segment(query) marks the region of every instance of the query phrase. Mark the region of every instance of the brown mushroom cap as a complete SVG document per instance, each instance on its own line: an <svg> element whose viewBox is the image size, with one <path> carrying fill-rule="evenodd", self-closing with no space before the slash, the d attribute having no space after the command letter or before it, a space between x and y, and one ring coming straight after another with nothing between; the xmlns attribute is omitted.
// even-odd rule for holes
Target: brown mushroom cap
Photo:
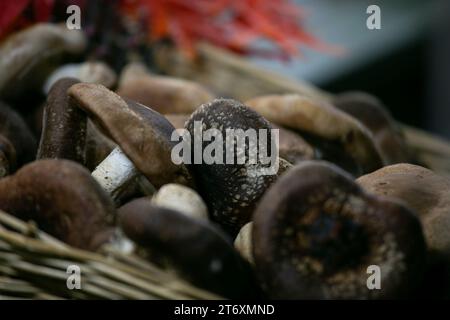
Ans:
<svg viewBox="0 0 450 320"><path fill-rule="evenodd" d="M207 89L196 83L191 81L165 76L159 76L153 75L142 68L137 67L133 64L124 70L121 76L119 87L117 91L119 95L130 99L151 107L155 110L163 114L172 113L191 113L200 105L214 99L214 97Z"/></svg>
<svg viewBox="0 0 450 320"><path fill-rule="evenodd" d="M87 118L86 113L79 109L74 101L68 96L67 91L71 86L80 82L76 79L72 78L64 78L57 81L52 87L48 95L43 118L43 128L37 155L37 159L50 158L61 158L75 161L85 166L86 152L86 134Z"/></svg>
<svg viewBox="0 0 450 320"><path fill-rule="evenodd" d="M389 164L405 162L410 162L413 158L400 129L385 106L375 97L369 94L362 92L349 92L338 95L333 101L333 104L339 109L354 117L363 123L372 133L376 144L382 156L385 163Z"/></svg>
<svg viewBox="0 0 450 320"><path fill-rule="evenodd" d="M430 249L446 256L450 259L450 180L436 174L430 170L416 165L408 164L397 164L385 167L372 173L358 178L357 181L364 189L374 194L386 196L401 200L411 208L417 212L422 222L425 236L429 249Z"/></svg>
<svg viewBox="0 0 450 320"><path fill-rule="evenodd" d="M8 175L13 171L15 170L16 164L16 151L14 147L9 140L5 137L1 135L0 136L0 178L2 178Z"/></svg>
<svg viewBox="0 0 450 320"><path fill-rule="evenodd" d="M272 95L257 97L246 102L247 105L270 121L282 126L292 129L301 133L303 137L307 138L316 146L320 146L324 154L323 159L331 161L336 163L345 169L357 175L373 171L381 167L383 163L371 137L371 133L360 122L322 101L316 101L306 97L295 94L287 94L285 95Z"/></svg>
<svg viewBox="0 0 450 320"><path fill-rule="evenodd" d="M277 178L273 175L252 175L248 172L252 169L266 167L258 161L257 165L241 164L227 164L224 160L222 164L205 164L193 164L189 166L194 174L200 193L209 207L209 211L212 219L220 224L231 233L237 233L242 226L249 221L257 202L270 184ZM263 117L239 102L229 99L216 99L210 103L202 105L191 116L185 126L194 141L198 133L194 133L194 125L196 121L201 122L204 130L213 128L219 130L223 137L224 150L223 155L225 160L227 151L226 144L226 130L231 129L241 129L245 131L249 129L259 130L264 129L268 130L268 142L271 138L270 125ZM249 144L246 140L245 153L249 151ZM203 141L203 151L209 142ZM233 147L236 147L236 141L233 141ZM275 151L269 150L268 155Z"/></svg>
<svg viewBox="0 0 450 320"><path fill-rule="evenodd" d="M335 166L321 161L307 161L287 171L265 194L254 213L253 238L253 254L257 273L264 286L265 291L272 297L296 299L301 298L394 298L411 294L421 281L424 264L425 246L420 223L413 213L400 203L365 193L352 179L347 173ZM367 268L371 265L378 265L381 270L381 290L369 290L367 286L368 275Z"/></svg>
<svg viewBox="0 0 450 320"><path fill-rule="evenodd" d="M59 239L75 247L90 250L95 250L102 244L109 240L112 233L111 225L112 225L115 211L113 203L91 176L85 168L72 161L64 160L47 159L33 162L20 169L16 174L0 179L0 209L12 214L25 221L34 220L40 228Z"/></svg>
<svg viewBox="0 0 450 320"><path fill-rule="evenodd" d="M184 128L184 126L187 120L189 119L190 115L191 114L166 114L164 115L167 119L176 129L180 129Z"/></svg>
<svg viewBox="0 0 450 320"><path fill-rule="evenodd" d="M47 24L39 23L14 34L1 43L0 48L0 71L0 97L11 97L23 94L28 87L32 87L36 89L34 85L40 89L44 81L52 69L48 64L54 61L65 53L80 53L85 49L86 41L83 32L76 30L70 30L64 25Z"/></svg>
<svg viewBox="0 0 450 320"><path fill-rule="evenodd" d="M306 160L310 160L314 159L315 155L315 151L313 147L307 142L301 136L295 132L288 129L272 125L274 128L279 129L279 155L286 160L293 164L296 164L302 161Z"/></svg>
<svg viewBox="0 0 450 320"><path fill-rule="evenodd" d="M7 139L14 149L15 151L15 157L17 166L13 166L19 168L25 164L34 160L36 154L37 144L36 139L33 134L20 115L4 103L0 102L0 135Z"/></svg>
<svg viewBox="0 0 450 320"><path fill-rule="evenodd" d="M92 121L109 137L116 143L135 165L149 180L156 187L171 182L186 184L191 183L189 173L184 165L175 165L171 159L171 151L175 143L170 140L174 128L162 115L143 105L128 100L126 101L113 92L101 85L81 83L73 86L68 90L69 95L76 100L80 108L87 112Z"/></svg>
<svg viewBox="0 0 450 320"><path fill-rule="evenodd" d="M230 298L250 298L255 297L256 289L249 266L234 249L230 240L216 228L212 225L201 220L192 218L174 210L154 206L149 198L140 198L128 203L119 209L119 221L124 232L129 238L137 243L141 252L143 251L147 258L166 267L172 268L196 285Z"/></svg>

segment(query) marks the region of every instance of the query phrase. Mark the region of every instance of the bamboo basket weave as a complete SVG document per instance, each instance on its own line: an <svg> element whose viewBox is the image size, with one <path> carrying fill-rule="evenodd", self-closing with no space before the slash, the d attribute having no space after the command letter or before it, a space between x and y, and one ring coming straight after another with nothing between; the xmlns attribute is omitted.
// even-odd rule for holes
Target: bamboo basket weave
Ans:
<svg viewBox="0 0 450 320"><path fill-rule="evenodd" d="M99 253L88 252L73 248L39 230L34 224L21 221L0 210L0 299L217 299L221 297L197 288L180 279L175 273L161 269L133 255L126 255L111 248L105 248ZM195 62L188 60L170 47L160 47L155 50L155 59L160 71L170 75L194 80L208 87L220 95L243 100L262 94L275 93L298 93L330 100L331 95L306 83L286 78L258 68L237 56L208 45L200 45L199 55ZM450 176L450 144L446 141L414 128L403 126L407 141L422 163L439 173ZM78 265L81 270L81 289L68 290L66 282L68 277L67 268L71 265Z"/></svg>

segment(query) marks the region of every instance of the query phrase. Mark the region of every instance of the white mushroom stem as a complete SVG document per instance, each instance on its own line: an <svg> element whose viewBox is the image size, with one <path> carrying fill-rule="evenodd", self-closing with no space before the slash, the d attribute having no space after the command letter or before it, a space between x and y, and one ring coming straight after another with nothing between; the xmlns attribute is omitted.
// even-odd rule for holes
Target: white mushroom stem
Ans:
<svg viewBox="0 0 450 320"><path fill-rule="evenodd" d="M117 200L124 189L133 179L138 178L139 172L131 161L122 151L119 147L116 147L96 168L92 173L92 176L113 199Z"/></svg>
<svg viewBox="0 0 450 320"><path fill-rule="evenodd" d="M206 205L200 196L192 189L185 186L173 183L163 185L153 197L152 201L155 205L166 208L176 210L188 216L198 219L208 221L208 211Z"/></svg>

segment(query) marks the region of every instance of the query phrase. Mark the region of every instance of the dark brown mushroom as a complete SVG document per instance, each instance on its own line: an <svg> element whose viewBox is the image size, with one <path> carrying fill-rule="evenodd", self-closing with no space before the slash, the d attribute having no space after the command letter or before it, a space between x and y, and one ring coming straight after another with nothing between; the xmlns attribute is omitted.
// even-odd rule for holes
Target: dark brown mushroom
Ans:
<svg viewBox="0 0 450 320"><path fill-rule="evenodd" d="M52 158L58 158L72 160L85 166L86 160L86 137L87 115L77 107L76 102L71 99L67 93L68 89L73 85L80 81L73 78L64 78L57 81L51 89L48 95L43 118L43 128L37 155L37 159Z"/></svg>
<svg viewBox="0 0 450 320"><path fill-rule="evenodd" d="M76 30L68 30L65 25L46 24L40 23L16 33L15 33L0 44L0 71L0 97L5 98L14 98L24 94L27 90L36 91L40 91L42 85L50 72L54 69L54 65L65 54L79 54L85 49L86 41L83 32Z"/></svg>
<svg viewBox="0 0 450 320"><path fill-rule="evenodd" d="M276 179L276 175L253 174L261 169L265 169L271 165L261 163L258 159L255 164L250 164L247 158L243 164L237 163L237 153L241 152L247 157L252 152L257 151L254 145L250 151L250 142L246 139L244 145L238 145L237 139L228 139L227 130L237 129L245 132L249 129L255 130L257 139L262 137L257 134L261 130L266 130L268 143L266 153L270 156L278 153L271 145L272 137L271 126L263 117L239 102L229 99L216 99L210 103L202 105L191 116L185 125L190 134L194 152L196 147L193 143L197 140L202 142L200 153L208 146L209 142L201 138L204 130L217 129L222 136L221 147L223 147L223 155L219 162L195 164L195 159L191 159L192 163L190 167L196 179L200 193L209 207L209 212L212 219L220 224L232 234L237 233L242 226L249 221L257 202L270 184ZM227 158L233 156L232 163L228 163ZM258 148L258 155L262 152Z"/></svg>
<svg viewBox="0 0 450 320"><path fill-rule="evenodd" d="M9 163L10 172L14 172L15 168L19 168L25 164L34 160L35 158L37 146L36 139L20 115L4 103L0 102L0 136L2 136L2 144L1 148L3 153L3 159Z"/></svg>
<svg viewBox="0 0 450 320"><path fill-rule="evenodd" d="M125 234L138 245L138 252L150 260L162 266L176 270L179 274L196 285L219 294L228 298L255 298L258 292L250 267L234 249L230 240L219 230L212 225L199 219L192 218L175 210L154 206L149 198L141 198L128 203L119 209L119 222Z"/></svg>
<svg viewBox="0 0 450 320"><path fill-rule="evenodd" d="M142 103L163 114L174 113L191 113L200 105L214 99L214 96L206 89L200 85L191 81L165 76L160 76L154 75L148 72L145 67L135 63L126 67L122 73L117 93L121 96Z"/></svg>
<svg viewBox="0 0 450 320"><path fill-rule="evenodd" d="M353 181L352 177L336 166L322 161L307 161L291 169L276 182L266 193L260 202L254 215L253 236L253 254L257 273L267 294L274 298L296 299L307 298L334 299L350 298L354 299L395 298L408 296L416 290L422 279L425 259L425 245L420 222L413 212L399 202L366 193ZM372 265L380 267L381 284L380 289L370 290L367 285L369 276L367 269Z"/></svg>
<svg viewBox="0 0 450 320"><path fill-rule="evenodd" d="M118 145L104 161L94 170L93 175L102 186L115 198L128 183L134 179L139 172L145 175L156 188L170 182L175 182L183 184L192 184L191 176L184 165L176 165L171 158L172 148L176 142L171 141L171 135L175 129L162 115L143 105L128 100L126 101L113 92L101 85L80 83L72 86L67 93L76 101L79 107L85 111L93 122L110 138Z"/></svg>
<svg viewBox="0 0 450 320"><path fill-rule="evenodd" d="M279 155L286 160L293 164L299 163L305 160L313 160L315 157L315 149L298 134L295 132L288 129L276 126L272 124L273 128L279 129Z"/></svg>
<svg viewBox="0 0 450 320"><path fill-rule="evenodd" d="M379 99L369 94L362 92L349 92L338 95L333 101L333 104L339 109L354 117L363 123L372 133L376 144L386 164L390 164L413 161L414 159L407 145L401 130L386 107L382 103Z"/></svg>
<svg viewBox="0 0 450 320"><path fill-rule="evenodd" d="M381 167L383 162L368 129L357 120L341 111L322 101L316 100L295 94L288 94L284 95L272 95L257 97L246 102L247 105L273 123L295 130L309 143L317 148L316 157L336 164L355 175L359 175L373 171Z"/></svg>
<svg viewBox="0 0 450 320"><path fill-rule="evenodd" d="M103 244L110 240L113 233L112 225L114 221L115 209L110 199L96 182L85 168L74 162L67 160L48 159L36 161L25 166L11 176L6 177L0 180L0 209L5 211L25 221L32 220L36 222L39 228L72 246L88 250L96 250Z"/></svg>

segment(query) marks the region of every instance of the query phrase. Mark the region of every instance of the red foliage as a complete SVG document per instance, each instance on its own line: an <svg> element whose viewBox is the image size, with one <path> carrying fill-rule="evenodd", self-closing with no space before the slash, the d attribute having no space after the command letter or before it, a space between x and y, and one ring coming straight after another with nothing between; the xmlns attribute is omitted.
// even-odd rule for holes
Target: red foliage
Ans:
<svg viewBox="0 0 450 320"><path fill-rule="evenodd" d="M54 4L54 0L4 0L0 2L0 39L12 30L18 28L22 28L32 23L38 22L49 21Z"/></svg>
<svg viewBox="0 0 450 320"><path fill-rule="evenodd" d="M239 53L255 53L255 49L251 45L253 41L259 38L271 40L279 49L274 53L279 57L291 56L299 53L299 44L322 50L334 50L312 36L303 29L300 23L303 17L301 9L287 0L189 0L121 0L121 6L128 15L135 17L145 14L150 37L154 40L159 40L163 38L170 38L190 55L194 55L194 45L200 41L206 41Z"/></svg>
<svg viewBox="0 0 450 320"><path fill-rule="evenodd" d="M198 42L205 41L241 54L257 54L286 59L293 55L299 54L299 44L324 51L335 50L321 42L306 31L301 24L303 17L301 9L287 0L110 0L109 4L118 5L117 9L122 16L129 17L145 21L145 28L151 40L171 39L190 56L195 55L195 46ZM1 0L0 5L0 38L12 31L32 23L49 20L55 4L55 0ZM256 49L253 42L258 39L270 40L275 45L275 49ZM85 7L85 1L77 0L61 0L57 4L77 4Z"/></svg>

